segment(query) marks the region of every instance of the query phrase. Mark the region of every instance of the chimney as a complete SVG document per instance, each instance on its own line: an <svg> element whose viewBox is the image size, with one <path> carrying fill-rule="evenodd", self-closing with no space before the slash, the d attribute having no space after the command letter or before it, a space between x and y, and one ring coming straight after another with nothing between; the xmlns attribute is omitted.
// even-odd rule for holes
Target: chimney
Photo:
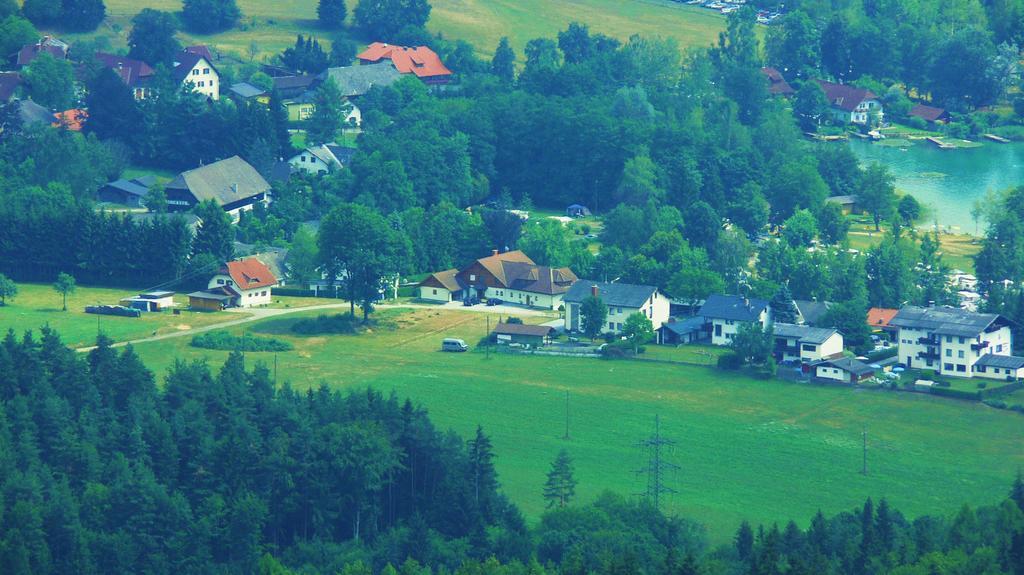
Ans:
<svg viewBox="0 0 1024 575"><path fill-rule="evenodd" d="M233 183L231 186L232 193L237 195L238 193L238 185L237 183Z"/></svg>
<svg viewBox="0 0 1024 575"><path fill-rule="evenodd" d="M591 286L591 293L592 297L599 297L599 288L597 284L595 284Z"/></svg>
<svg viewBox="0 0 1024 575"><path fill-rule="evenodd" d="M492 256L495 256L499 255L499 250L497 249L493 249L492 252Z"/></svg>

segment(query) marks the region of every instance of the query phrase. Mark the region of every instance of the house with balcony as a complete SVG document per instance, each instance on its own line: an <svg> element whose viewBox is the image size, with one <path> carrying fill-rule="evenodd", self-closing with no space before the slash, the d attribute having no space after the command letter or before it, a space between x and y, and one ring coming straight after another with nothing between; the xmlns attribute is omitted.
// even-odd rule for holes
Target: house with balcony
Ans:
<svg viewBox="0 0 1024 575"><path fill-rule="evenodd" d="M709 296L697 314L704 317L711 330L711 344L716 345L729 345L741 325L757 323L764 329L771 320L769 303L765 300L734 295L713 294Z"/></svg>
<svg viewBox="0 0 1024 575"><path fill-rule="evenodd" d="M889 326L897 330L898 358L910 368L931 369L944 376L969 377L987 372L985 362L978 364L982 357L989 355L1002 356L1012 356L1012 334L1009 319L997 314L979 313L951 307L928 307L904 306L889 322Z"/></svg>
<svg viewBox="0 0 1024 575"><path fill-rule="evenodd" d="M808 364L842 355L844 344L843 336L835 329L783 323L774 323L773 328L774 343L773 354L778 361L797 362Z"/></svg>
<svg viewBox="0 0 1024 575"><path fill-rule="evenodd" d="M870 125L881 121L884 116L882 105L878 97L869 90L847 85L817 80L829 103L831 115L834 119L843 123L849 123Z"/></svg>

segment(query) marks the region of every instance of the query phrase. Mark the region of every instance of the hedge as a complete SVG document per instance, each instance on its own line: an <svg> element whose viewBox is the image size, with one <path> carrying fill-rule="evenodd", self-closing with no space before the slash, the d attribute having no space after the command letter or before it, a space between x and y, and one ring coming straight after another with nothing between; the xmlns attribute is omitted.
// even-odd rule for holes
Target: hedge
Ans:
<svg viewBox="0 0 1024 575"><path fill-rule="evenodd" d="M198 348L228 351L271 352L291 351L293 347L290 343L273 338L263 338L246 334L240 337L233 335L226 331L213 331L192 337L191 345Z"/></svg>
<svg viewBox="0 0 1024 575"><path fill-rule="evenodd" d="M291 326L291 330L296 333L304 335L339 334L353 334L358 332L362 328L361 320L348 313L328 315L324 314L319 315L315 318L302 319L296 322Z"/></svg>
<svg viewBox="0 0 1024 575"><path fill-rule="evenodd" d="M977 401L981 399L981 394L977 391L964 390L947 387L940 387L936 386L931 388L930 392L934 395L974 401Z"/></svg>
<svg viewBox="0 0 1024 575"><path fill-rule="evenodd" d="M872 352L866 355L868 359L868 363L872 363L898 355L898 348L895 346L883 349L876 352Z"/></svg>

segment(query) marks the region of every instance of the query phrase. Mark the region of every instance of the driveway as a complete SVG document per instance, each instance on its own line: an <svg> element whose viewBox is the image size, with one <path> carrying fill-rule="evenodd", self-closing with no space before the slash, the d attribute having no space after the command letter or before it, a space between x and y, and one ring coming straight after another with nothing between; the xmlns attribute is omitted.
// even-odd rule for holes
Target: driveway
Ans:
<svg viewBox="0 0 1024 575"><path fill-rule="evenodd" d="M228 328L266 319L297 313L322 310L349 309L350 303L340 301L338 303L292 308L229 308L225 313L247 314L243 317L205 326L127 341L113 343L112 347L122 347L129 344L147 343L195 335L210 331ZM411 304L386 304L374 305L375 309L442 309L449 311L527 316L545 316L547 312L509 306L487 306L482 304L467 307L458 302L441 305ZM77 352L89 352L96 346L76 348Z"/></svg>

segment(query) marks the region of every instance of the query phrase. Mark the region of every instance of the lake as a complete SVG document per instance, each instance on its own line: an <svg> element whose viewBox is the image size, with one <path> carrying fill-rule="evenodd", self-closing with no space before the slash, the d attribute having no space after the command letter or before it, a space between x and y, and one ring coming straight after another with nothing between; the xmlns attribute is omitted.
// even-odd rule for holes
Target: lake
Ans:
<svg viewBox="0 0 1024 575"><path fill-rule="evenodd" d="M975 233L975 225L970 213L974 201L983 196L989 189L1000 190L1024 184L1024 143L1001 144L991 143L975 148L944 150L923 142L918 142L905 149L878 145L863 140L850 140L850 148L862 163L879 162L887 165L895 177L898 190L912 195L929 208L929 220L938 220L940 225L950 227L953 232Z"/></svg>

